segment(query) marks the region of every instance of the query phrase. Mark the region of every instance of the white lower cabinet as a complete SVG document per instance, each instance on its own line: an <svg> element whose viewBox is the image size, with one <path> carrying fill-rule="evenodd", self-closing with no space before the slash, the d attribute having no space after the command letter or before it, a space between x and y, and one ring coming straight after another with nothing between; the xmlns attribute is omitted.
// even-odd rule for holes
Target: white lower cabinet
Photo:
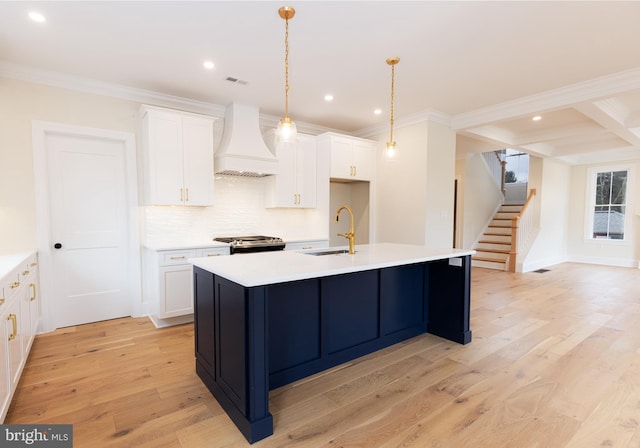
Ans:
<svg viewBox="0 0 640 448"><path fill-rule="evenodd" d="M0 330L1 339L0 344L0 422L3 422L27 359L31 347L36 334L40 316L39 299L37 294L39 286L36 253L16 258L15 267L0 277Z"/></svg>
<svg viewBox="0 0 640 448"><path fill-rule="evenodd" d="M145 284L146 292L145 296L151 306L150 318L158 328L191 321L193 317L193 294L192 265L187 261L191 258L229 255L229 248L225 246L213 248L198 248L163 250L146 249L146 260L147 266Z"/></svg>

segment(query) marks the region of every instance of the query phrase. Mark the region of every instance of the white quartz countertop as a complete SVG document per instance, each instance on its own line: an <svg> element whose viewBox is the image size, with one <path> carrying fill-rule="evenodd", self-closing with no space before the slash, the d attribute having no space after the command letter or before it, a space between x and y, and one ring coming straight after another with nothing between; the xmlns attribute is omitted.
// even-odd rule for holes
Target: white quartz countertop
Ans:
<svg viewBox="0 0 640 448"><path fill-rule="evenodd" d="M6 254L0 254L0 278L4 277L18 266L22 264L37 251L34 250L32 251L28 251L16 253Z"/></svg>
<svg viewBox="0 0 640 448"><path fill-rule="evenodd" d="M226 257L195 258L188 260L194 265L246 287L251 287L355 272L458 257L472 255L476 251L457 249L436 249L415 245L388 243L366 245L357 245L355 254L347 254L314 256L307 253L339 249L343 249L347 247L321 249L302 251L285 251L239 254Z"/></svg>

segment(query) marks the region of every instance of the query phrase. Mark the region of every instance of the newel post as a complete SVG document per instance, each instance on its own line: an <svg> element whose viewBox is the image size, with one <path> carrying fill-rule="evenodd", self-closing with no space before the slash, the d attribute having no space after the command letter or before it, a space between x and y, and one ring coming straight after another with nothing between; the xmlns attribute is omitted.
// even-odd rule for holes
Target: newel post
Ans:
<svg viewBox="0 0 640 448"><path fill-rule="evenodd" d="M518 238L519 216L514 216L511 220L511 247L509 257L509 261L508 272L515 272L516 266L517 251Z"/></svg>

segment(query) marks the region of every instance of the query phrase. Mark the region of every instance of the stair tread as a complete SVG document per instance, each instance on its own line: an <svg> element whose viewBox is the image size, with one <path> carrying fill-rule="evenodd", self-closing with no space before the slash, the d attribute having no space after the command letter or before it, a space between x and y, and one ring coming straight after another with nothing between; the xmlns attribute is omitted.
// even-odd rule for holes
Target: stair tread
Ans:
<svg viewBox="0 0 640 448"><path fill-rule="evenodd" d="M480 257L474 256L473 255L472 260L488 262L496 263L500 264L504 264L507 262L506 261L489 258L485 257Z"/></svg>
<svg viewBox="0 0 640 448"><path fill-rule="evenodd" d="M479 248L475 248L476 252L483 252L494 253L509 254L510 252L510 250L499 249Z"/></svg>

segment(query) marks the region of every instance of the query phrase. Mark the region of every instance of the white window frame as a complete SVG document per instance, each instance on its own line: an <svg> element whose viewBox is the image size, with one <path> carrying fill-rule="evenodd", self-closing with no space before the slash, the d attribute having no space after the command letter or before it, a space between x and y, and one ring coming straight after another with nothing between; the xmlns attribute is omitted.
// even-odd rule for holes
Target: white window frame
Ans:
<svg viewBox="0 0 640 448"><path fill-rule="evenodd" d="M628 245L631 239L633 207L632 204L632 194L634 190L635 174L633 165L624 164L622 165L611 165L591 167L587 169L585 202L586 206L585 215L584 238L586 241L600 244L615 245ZM619 240L593 237L593 214L595 207L596 182L598 173L617 171L627 171L626 197L624 227L624 238Z"/></svg>

